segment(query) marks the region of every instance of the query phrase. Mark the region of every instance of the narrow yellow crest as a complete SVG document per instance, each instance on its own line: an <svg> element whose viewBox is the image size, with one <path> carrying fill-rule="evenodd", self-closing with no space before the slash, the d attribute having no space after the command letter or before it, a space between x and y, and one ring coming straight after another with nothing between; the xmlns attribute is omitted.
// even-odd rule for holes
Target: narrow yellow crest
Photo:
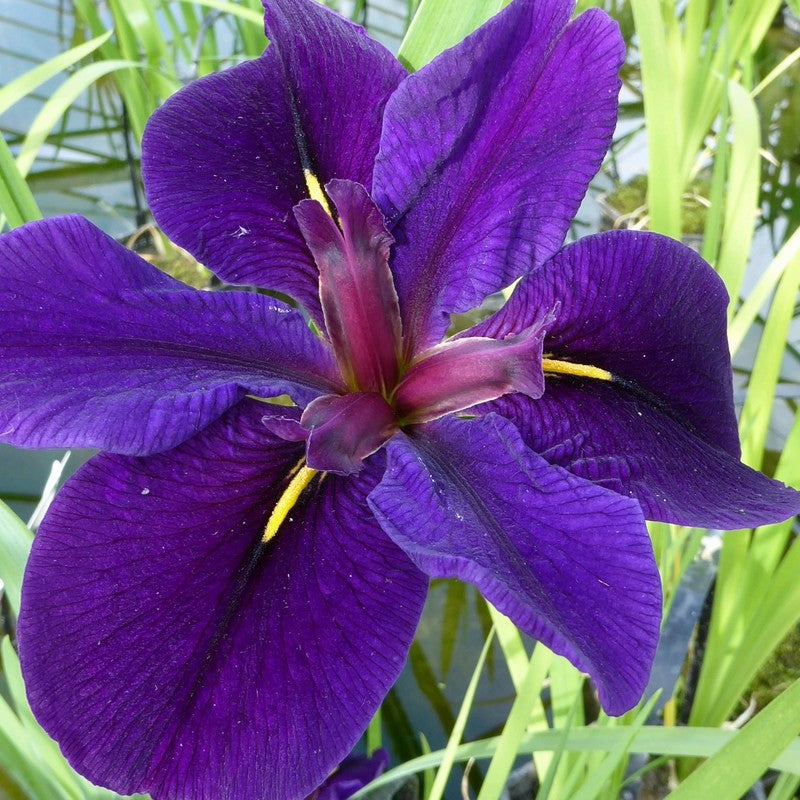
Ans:
<svg viewBox="0 0 800 800"><path fill-rule="evenodd" d="M298 501L304 490L319 472L302 464L295 473L290 482L278 500L266 524L262 538L262 543L267 543L274 538L286 518Z"/></svg>
<svg viewBox="0 0 800 800"><path fill-rule="evenodd" d="M304 169L304 175L310 199L318 201L329 216L333 216L326 196L315 174L308 169Z"/></svg>
<svg viewBox="0 0 800 800"><path fill-rule="evenodd" d="M542 368L545 373L571 375L605 381L614 381L614 375L610 372L590 365L586 365L565 361L544 358L542 361Z"/></svg>

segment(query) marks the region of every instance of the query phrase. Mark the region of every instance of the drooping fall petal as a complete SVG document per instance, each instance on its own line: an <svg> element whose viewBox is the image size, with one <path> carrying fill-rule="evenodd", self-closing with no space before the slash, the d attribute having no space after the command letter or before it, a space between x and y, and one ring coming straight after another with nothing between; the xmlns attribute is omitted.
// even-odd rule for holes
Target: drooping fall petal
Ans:
<svg viewBox="0 0 800 800"><path fill-rule="evenodd" d="M474 308L487 296L543 262L561 246L569 224L610 143L616 119L619 68L624 59L624 47L615 23L601 12L590 11L568 24L574 4L568 0L516 0L472 35L405 80L388 101L372 191L397 243L393 266L410 356L439 341L448 326L448 314Z"/></svg>
<svg viewBox="0 0 800 800"><path fill-rule="evenodd" d="M349 752L402 667L423 605L427 581L381 530L366 507L365 496L375 485L381 470L367 469L357 478L327 477L310 485L270 544L261 544L262 528L302 448L275 438L261 423L265 405L246 400L192 440L165 454L140 459L99 455L74 476L59 494L35 540L25 578L19 627L20 656L31 705L40 723L56 739L71 764L92 781L125 794L146 790L162 800L221 800L241 797L302 798L314 789Z"/></svg>
<svg viewBox="0 0 800 800"><path fill-rule="evenodd" d="M486 406L513 421L528 446L549 461L581 477L638 500L647 519L708 528L731 529L749 528L781 521L800 512L800 494L743 465L737 458L708 442L658 406L620 386L571 378L548 379L545 395L533 403L520 395L506 397Z"/></svg>
<svg viewBox="0 0 800 800"><path fill-rule="evenodd" d="M468 422L449 418L421 426L409 436L399 434L387 446L387 471L368 499L384 529L424 572L433 577L456 577L476 584L486 598L524 630L590 674L597 684L603 706L610 714L621 714L637 703L646 685L658 638L661 609L660 580L639 504L552 466L526 447L512 424L495 414Z"/></svg>
<svg viewBox="0 0 800 800"><path fill-rule="evenodd" d="M632 385L713 445L738 458L740 450L732 394L731 366L726 334L727 294L721 280L701 257L679 242L656 234L626 231L616 231L590 236L564 248L542 268L531 273L519 285L505 307L487 321L464 333L469 336L503 336L525 328L535 317L536 309L560 304L555 321L549 325L544 344L545 355L605 369Z"/></svg>
<svg viewBox="0 0 800 800"><path fill-rule="evenodd" d="M288 393L302 404L341 385L331 355L297 312L263 295L237 292L204 292L187 287L163 274L80 217L64 217L31 224L3 236L0 240L0 426L0 440L28 447L84 446L137 455L168 449L196 433L247 394L266 397Z"/></svg>

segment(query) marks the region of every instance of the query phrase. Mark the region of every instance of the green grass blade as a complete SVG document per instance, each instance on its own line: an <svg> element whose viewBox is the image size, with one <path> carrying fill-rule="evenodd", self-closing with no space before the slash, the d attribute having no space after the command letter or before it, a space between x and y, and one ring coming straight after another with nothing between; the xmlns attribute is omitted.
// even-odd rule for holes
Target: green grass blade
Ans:
<svg viewBox="0 0 800 800"><path fill-rule="evenodd" d="M515 691L519 692L522 686L529 668L529 658L519 631L513 622L491 605L487 603L496 634L507 664Z"/></svg>
<svg viewBox="0 0 800 800"><path fill-rule="evenodd" d="M33 121L17 158L17 164L20 172L23 176L27 174L34 162L39 150L54 127L76 99L100 78L117 71L138 66L135 62L127 60L112 60L94 63L82 68L69 77L53 94L49 101L43 106Z"/></svg>
<svg viewBox="0 0 800 800"><path fill-rule="evenodd" d="M740 432L742 440L742 461L758 470L761 466L771 417L776 386L778 382L789 330L793 320L800 282L800 257L793 260L782 276L771 305L752 372L740 423Z"/></svg>
<svg viewBox="0 0 800 800"><path fill-rule="evenodd" d="M462 738L466 724L473 702L485 661L494 640L494 630L493 628L485 642L465 693L464 698L437 772L428 800L441 800L448 779L455 760L455 755Z"/></svg>
<svg viewBox="0 0 800 800"><path fill-rule="evenodd" d="M659 3L648 0L630 0L639 39L642 78L644 90L644 105L649 144L648 149L649 166L648 197L650 229L680 239L682 210L681 199L684 176L674 167L680 160L681 135L678 119L679 99L676 94L674 77L666 66L670 63L666 27Z"/></svg>
<svg viewBox="0 0 800 800"><path fill-rule="evenodd" d="M15 617L19 612L22 579L27 559L33 539L33 535L15 513L0 501L0 577L4 585L4 591Z"/></svg>
<svg viewBox="0 0 800 800"><path fill-rule="evenodd" d="M52 78L68 69L82 59L94 52L110 38L112 32L108 31L99 36L66 51L42 63L0 88L0 114L2 114L17 102Z"/></svg>
<svg viewBox="0 0 800 800"><path fill-rule="evenodd" d="M732 354L736 353L763 306L787 270L796 268L800 255L800 229L797 229L779 251L767 269L759 279L756 285L736 313L729 326L728 335L729 346Z"/></svg>
<svg viewBox="0 0 800 800"><path fill-rule="evenodd" d="M724 218L724 235L722 240L717 270L724 282L732 299L738 298L752 243L761 184L760 159L761 138L758 112L754 101L747 90L736 82L729 82L728 92L734 135L730 150L730 162ZM733 315L734 305L732 301L728 312Z"/></svg>
<svg viewBox="0 0 800 800"><path fill-rule="evenodd" d="M645 725L633 736L627 749L628 753L661 754L678 757L711 758L742 732L714 727L667 727ZM564 750L570 752L608 752L629 739L628 725L615 727L585 726L572 728L565 739ZM410 760L389 771L352 796L351 800L359 800L373 790L399 779L437 766L442 763L445 751L439 750ZM461 745L454 751L454 761L464 762L472 758L478 760L492 757L497 749L499 737L492 737ZM520 742L520 752L555 750L562 739L563 731L550 730L527 733ZM770 768L800 777L800 738L794 738L782 752L771 760Z"/></svg>
<svg viewBox="0 0 800 800"><path fill-rule="evenodd" d="M637 733L641 730L658 699L660 692L654 695L639 711L636 715L630 726L625 726L626 733L607 754L600 763L590 771L579 791L575 795L570 794L571 800L595 800L623 761L628 756L630 747Z"/></svg>
<svg viewBox="0 0 800 800"><path fill-rule="evenodd" d="M41 213L31 191L24 178L19 171L15 159L2 135L0 135L0 230L3 226L3 216L7 221L9 226L14 229L27 222L42 218Z"/></svg>
<svg viewBox="0 0 800 800"><path fill-rule="evenodd" d="M556 776L564 754L568 738L570 734L578 706L582 702L582 698L576 694L568 714L560 731L557 730L559 736L550 759L539 791L537 796L538 800L548 800L555 784Z"/></svg>
<svg viewBox="0 0 800 800"><path fill-rule="evenodd" d="M219 10L252 24L257 25L263 34L263 14L253 9L247 8L246 6L224 0L194 0L195 4L218 10Z"/></svg>
<svg viewBox="0 0 800 800"><path fill-rule="evenodd" d="M422 0L399 50L398 57L401 62L412 71L421 68L442 51L458 43L507 5L510 0L479 0L466 4L461 0Z"/></svg>
<svg viewBox="0 0 800 800"><path fill-rule="evenodd" d="M800 679L798 679L753 719L721 750L689 776L669 797L673 800L696 800L709 797L741 797L795 738L800 731L800 715L796 712L800 704Z"/></svg>
<svg viewBox="0 0 800 800"><path fill-rule="evenodd" d="M779 777L769 794L769 800L793 800L800 785L800 777L793 776L784 774Z"/></svg>
<svg viewBox="0 0 800 800"><path fill-rule="evenodd" d="M524 674L498 744L497 750L491 762L477 800L493 800L500 795L519 751L519 743L524 735L534 706L539 703L539 696L552 659L552 653L546 648L537 644Z"/></svg>

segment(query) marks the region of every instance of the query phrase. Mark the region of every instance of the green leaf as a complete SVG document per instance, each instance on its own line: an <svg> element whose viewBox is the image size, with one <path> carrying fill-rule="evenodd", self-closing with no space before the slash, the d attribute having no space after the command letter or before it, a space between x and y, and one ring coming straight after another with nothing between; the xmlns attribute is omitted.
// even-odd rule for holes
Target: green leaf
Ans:
<svg viewBox="0 0 800 800"><path fill-rule="evenodd" d="M709 797L741 797L784 750L791 743L797 744L795 738L800 731L800 715L796 712L800 704L800 679L798 679L731 739L722 749L687 778L669 797L673 800L698 800ZM800 770L800 757L796 766Z"/></svg>
<svg viewBox="0 0 800 800"><path fill-rule="evenodd" d="M711 757L733 740L740 732L708 727L681 727L643 726L632 738L627 749L628 753L657 754L691 757ZM570 729L563 748L570 752L608 752L629 739L630 726L622 725L617 727L582 726ZM374 789L403 777L434 767L442 763L445 751L439 750L413 759L389 771L355 794L350 800L358 800ZM454 761L464 762L471 758L482 759L494 756L500 737L492 737L461 745L454 751ZM549 730L527 733L520 742L520 752L547 750L555 751L562 737L562 731ZM800 777L800 739L794 738L782 752L771 760L770 768Z"/></svg>
<svg viewBox="0 0 800 800"><path fill-rule="evenodd" d="M515 686L517 693L499 741L497 750L491 762L479 795L477 800L492 800L500 795L519 751L519 744L525 733L527 725L531 718L531 711L538 702L543 683L551 663L553 653L545 647L537 643L519 686Z"/></svg>
<svg viewBox="0 0 800 800"><path fill-rule="evenodd" d="M441 800L455 757L456 752L461 741L466 724L473 702L485 661L494 639L494 630L492 630L485 642L468 685L467 689L437 772L428 800Z"/></svg>
<svg viewBox="0 0 800 800"><path fill-rule="evenodd" d="M0 135L0 230L3 226L2 216L6 219L10 228L16 228L27 222L40 219L42 215L31 191L20 171L12 154L2 135Z"/></svg>
<svg viewBox="0 0 800 800"><path fill-rule="evenodd" d="M79 96L100 78L118 70L139 66L136 62L123 60L113 60L94 63L82 68L69 77L53 94L40 110L30 127L17 159L18 168L22 176L27 175L42 145L58 121Z"/></svg>
<svg viewBox="0 0 800 800"><path fill-rule="evenodd" d="M0 88L0 114L2 114L18 101L22 99L44 83L67 69L96 50L110 38L112 32L108 31L93 39L70 49L38 65Z"/></svg>
<svg viewBox="0 0 800 800"><path fill-rule="evenodd" d="M399 50L398 59L409 69L413 71L419 69L444 50L457 44L507 5L510 0L476 0L467 4L462 0L422 0Z"/></svg>
<svg viewBox="0 0 800 800"><path fill-rule="evenodd" d="M23 574L33 538L32 534L24 524L10 508L0 501L0 578L3 582L5 593L15 617L19 614L20 597Z"/></svg>

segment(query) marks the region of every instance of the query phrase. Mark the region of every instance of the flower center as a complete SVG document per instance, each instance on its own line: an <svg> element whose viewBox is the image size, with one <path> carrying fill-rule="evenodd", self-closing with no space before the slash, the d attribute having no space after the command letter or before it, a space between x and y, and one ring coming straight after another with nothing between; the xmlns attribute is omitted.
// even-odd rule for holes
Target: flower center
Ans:
<svg viewBox="0 0 800 800"><path fill-rule="evenodd" d="M417 355L410 363L404 361L400 307L389 262L393 238L385 227L381 213L363 187L348 180L332 180L322 189L313 173L305 171L310 198L295 206L296 219L319 270L320 297L327 333L348 393L318 398L307 407L299 422L307 433L307 462L310 468L346 474L360 470L363 459L381 447L403 425L424 423L496 398L509 392L522 392L536 399L543 393L542 342L546 326L553 317L549 314L526 330L503 339L465 337L448 341Z"/></svg>

